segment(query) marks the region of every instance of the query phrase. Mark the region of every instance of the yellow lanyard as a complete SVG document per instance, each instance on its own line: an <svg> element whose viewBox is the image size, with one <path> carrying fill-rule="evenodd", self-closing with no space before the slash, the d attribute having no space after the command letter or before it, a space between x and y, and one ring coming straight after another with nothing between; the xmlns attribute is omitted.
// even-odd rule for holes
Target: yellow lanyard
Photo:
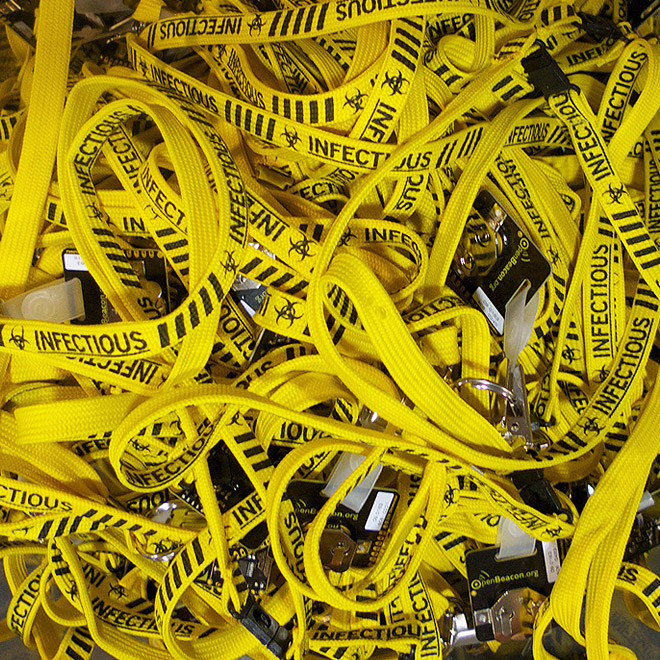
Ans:
<svg viewBox="0 0 660 660"><path fill-rule="evenodd" d="M535 601L528 588L518 636L531 635L535 658L555 658L542 639L554 620L596 659L635 657L607 633L613 589L622 589L632 614L652 627L660 626L660 580L642 563L647 547L623 562L642 494L655 488L660 257L658 242L658 39L639 39L625 20L625 3L587 2L580 7L546 0L336 0L298 4L279 0L266 11L252 1L140 2L125 23L105 24L105 17L74 33L74 2L41 1L33 28L8 11L5 55L16 64L0 83L0 393L0 555L12 595L0 638L16 635L47 659L89 658L96 645L119 659L314 658L364 660L442 657L467 638L495 649L506 637L492 617L510 589L497 587L483 606L478 591L535 574L513 559L503 574L473 573L474 558L500 544L508 523L529 535L547 576ZM587 487L596 490L579 514L575 492ZM525 337L512 350L512 333Z"/></svg>

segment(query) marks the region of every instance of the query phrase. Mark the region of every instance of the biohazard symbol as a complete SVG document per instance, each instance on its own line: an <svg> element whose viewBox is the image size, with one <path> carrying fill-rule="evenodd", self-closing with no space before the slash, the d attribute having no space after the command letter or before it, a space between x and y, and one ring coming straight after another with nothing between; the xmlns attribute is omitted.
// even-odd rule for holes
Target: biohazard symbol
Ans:
<svg viewBox="0 0 660 660"><path fill-rule="evenodd" d="M120 584L114 584L116 585L111 585L109 591L115 598L120 599L126 597L127 593L125 588Z"/></svg>
<svg viewBox="0 0 660 660"><path fill-rule="evenodd" d="M453 488L450 486L445 493L444 500L446 504L450 505L456 502L458 489Z"/></svg>
<svg viewBox="0 0 660 660"><path fill-rule="evenodd" d="M551 263L554 267L559 260L559 253L551 247L548 252L548 254L550 258Z"/></svg>
<svg viewBox="0 0 660 660"><path fill-rule="evenodd" d="M404 84L409 84L408 80L404 78L402 73L399 69L397 73L398 74L390 76L388 73L385 73L385 79L381 84L381 88L388 84L390 90L390 95L393 96L397 94L402 94Z"/></svg>
<svg viewBox="0 0 660 660"><path fill-rule="evenodd" d="M590 417L592 418L587 418L585 422L581 426L586 433L597 434L602 430L598 424L598 420L594 417Z"/></svg>
<svg viewBox="0 0 660 660"><path fill-rule="evenodd" d="M290 239L289 240L291 246L288 251L289 257L293 251L300 257L300 261L310 256L311 242L307 236L303 235L299 241L294 241Z"/></svg>
<svg viewBox="0 0 660 660"><path fill-rule="evenodd" d="M154 544L155 553L162 555L169 552L173 549L174 545L163 540L160 540Z"/></svg>
<svg viewBox="0 0 660 660"><path fill-rule="evenodd" d="M239 423L239 419L240 413L238 412L236 412L232 417L229 423L229 425L234 425Z"/></svg>
<svg viewBox="0 0 660 660"><path fill-rule="evenodd" d="M99 220L103 220L104 216L103 212L94 204L89 204L85 207L90 209L91 211L91 215L94 219Z"/></svg>
<svg viewBox="0 0 660 660"><path fill-rule="evenodd" d="M605 367L601 367L601 368L598 373L594 378L595 382L599 383L603 383L606 379L608 377L609 373L608 369Z"/></svg>
<svg viewBox="0 0 660 660"><path fill-rule="evenodd" d="M21 328L21 335L15 334L15 330L16 329L12 328L10 337L8 341L16 346L20 350L24 350L29 341L25 338L24 334L24 330L25 329Z"/></svg>
<svg viewBox="0 0 660 660"><path fill-rule="evenodd" d="M549 527L544 530L547 534L553 538L558 536L561 532L561 528L559 527Z"/></svg>
<svg viewBox="0 0 660 660"><path fill-rule="evenodd" d="M140 71L143 77L147 77L148 67L145 61L141 60L139 63Z"/></svg>
<svg viewBox="0 0 660 660"><path fill-rule="evenodd" d="M298 135L296 131L293 129L286 128L280 135L286 139L289 148L296 150L296 144L302 140Z"/></svg>
<svg viewBox="0 0 660 660"><path fill-rule="evenodd" d="M347 246L352 238L356 238L356 234L353 234L350 228L347 228L344 232L339 242L339 247L343 247Z"/></svg>
<svg viewBox="0 0 660 660"><path fill-rule="evenodd" d="M76 599L78 595L78 588L77 586L74 582L67 591L66 589L66 593L68 593L72 599Z"/></svg>
<svg viewBox="0 0 660 660"><path fill-rule="evenodd" d="M277 314L276 321L279 326L281 322L288 321L287 329L292 326L293 322L302 318L302 314L297 315L296 308L299 303L292 301L285 301L280 308L276 307L275 310Z"/></svg>
<svg viewBox="0 0 660 660"><path fill-rule="evenodd" d="M140 443L137 438L135 438L131 441L130 445L137 451L140 452L145 451L148 449L148 445Z"/></svg>
<svg viewBox="0 0 660 660"><path fill-rule="evenodd" d="M619 188L613 188L612 184L609 184L607 192L610 196L610 202L618 204L621 203L621 198L625 191L624 187L622 186Z"/></svg>
<svg viewBox="0 0 660 660"><path fill-rule="evenodd" d="M578 350L569 347L565 347L562 352L562 357L570 364L579 358L578 352Z"/></svg>
<svg viewBox="0 0 660 660"><path fill-rule="evenodd" d="M363 109L363 98L368 95L358 90L350 97L345 93L345 98L344 107L348 105L353 109L355 113Z"/></svg>
<svg viewBox="0 0 660 660"><path fill-rule="evenodd" d="M225 273L230 273L235 274L237 270L238 266L234 258L234 251L225 251L226 257L225 261L222 265L223 269L224 269Z"/></svg>
<svg viewBox="0 0 660 660"><path fill-rule="evenodd" d="M261 34L261 31L264 25L261 15L257 14L248 24L249 30L249 35L252 36L256 34L257 36Z"/></svg>

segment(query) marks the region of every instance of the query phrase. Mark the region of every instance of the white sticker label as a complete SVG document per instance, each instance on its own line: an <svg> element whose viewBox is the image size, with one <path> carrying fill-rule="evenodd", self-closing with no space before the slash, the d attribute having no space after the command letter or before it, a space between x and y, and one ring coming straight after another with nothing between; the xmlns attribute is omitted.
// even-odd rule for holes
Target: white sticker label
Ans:
<svg viewBox="0 0 660 660"><path fill-rule="evenodd" d="M550 584L552 584L556 581L560 571L561 565L558 549L556 541L552 541L548 542L542 542L547 579Z"/></svg>
<svg viewBox="0 0 660 660"><path fill-rule="evenodd" d="M365 525L365 531L380 531L387 516L394 497L394 493L379 492L376 496L375 500Z"/></svg>
<svg viewBox="0 0 660 660"><path fill-rule="evenodd" d="M479 286L473 294L473 297L488 319L499 334L502 335L504 331L504 318L489 298L484 290Z"/></svg>
<svg viewBox="0 0 660 660"><path fill-rule="evenodd" d="M88 268L86 267L82 258L78 253L63 253L63 262L65 270L74 271L88 271Z"/></svg>

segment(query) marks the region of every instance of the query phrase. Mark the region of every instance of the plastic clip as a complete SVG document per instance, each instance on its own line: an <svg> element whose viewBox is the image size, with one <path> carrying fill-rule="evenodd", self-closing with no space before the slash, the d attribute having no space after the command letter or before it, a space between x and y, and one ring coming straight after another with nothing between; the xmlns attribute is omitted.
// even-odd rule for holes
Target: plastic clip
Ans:
<svg viewBox="0 0 660 660"><path fill-rule="evenodd" d="M530 83L547 98L555 94L566 91L574 87L566 75L561 69L558 64L550 54L542 42L537 41L538 49L534 52L526 57L522 58L521 62Z"/></svg>
<svg viewBox="0 0 660 660"><path fill-rule="evenodd" d="M582 23L576 23L576 27L580 27L586 34L597 42L610 39L615 41L625 37L620 28L609 18L602 16L598 16L579 11L575 13L580 19Z"/></svg>
<svg viewBox="0 0 660 660"><path fill-rule="evenodd" d="M277 657L283 659L291 642L291 632L282 626L256 602L252 596L249 596L239 618L243 626L261 643L271 652Z"/></svg>
<svg viewBox="0 0 660 660"><path fill-rule="evenodd" d="M512 474L511 479L518 490L521 497L524 503L547 515L558 514L568 514L572 523L572 514L568 511L562 508L560 500L548 480L544 478L542 470L525 470Z"/></svg>

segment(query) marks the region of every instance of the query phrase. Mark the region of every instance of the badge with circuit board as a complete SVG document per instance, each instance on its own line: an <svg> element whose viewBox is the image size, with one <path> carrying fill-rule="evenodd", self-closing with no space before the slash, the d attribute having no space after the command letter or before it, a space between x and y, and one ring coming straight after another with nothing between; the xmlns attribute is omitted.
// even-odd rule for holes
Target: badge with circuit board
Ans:
<svg viewBox="0 0 660 660"><path fill-rule="evenodd" d="M521 639L532 633L533 621L542 603L549 594L559 572L559 556L556 542L544 543L537 542L533 555L508 559L496 559L500 547L491 547L466 553L466 564L470 599L477 638L481 641L503 641Z"/></svg>
<svg viewBox="0 0 660 660"><path fill-rule="evenodd" d="M494 329L501 335L503 334L506 305L527 281L530 285L526 299L528 303L550 276L553 269L548 261L515 221L504 205L489 190L481 190L476 199L457 250L448 277L448 283L465 301L481 309Z"/></svg>
<svg viewBox="0 0 660 660"><path fill-rule="evenodd" d="M136 249L124 251L142 286L147 295L140 298L139 303L148 319L161 318L177 305L172 302L175 292L168 276L165 259L161 252L155 250ZM84 324L100 324L118 322L122 320L91 274L78 252L74 250L65 250L62 255L65 281L78 278L81 283L85 310L85 319L75 320L71 323Z"/></svg>
<svg viewBox="0 0 660 660"><path fill-rule="evenodd" d="M398 493L395 489L374 487L358 513L341 504L329 518L321 539L321 560L326 569L341 573L351 567L363 568L372 566L376 561L385 541L399 497ZM294 480L289 483L288 491L301 527L306 530L328 499L321 493L327 484L310 480Z"/></svg>

